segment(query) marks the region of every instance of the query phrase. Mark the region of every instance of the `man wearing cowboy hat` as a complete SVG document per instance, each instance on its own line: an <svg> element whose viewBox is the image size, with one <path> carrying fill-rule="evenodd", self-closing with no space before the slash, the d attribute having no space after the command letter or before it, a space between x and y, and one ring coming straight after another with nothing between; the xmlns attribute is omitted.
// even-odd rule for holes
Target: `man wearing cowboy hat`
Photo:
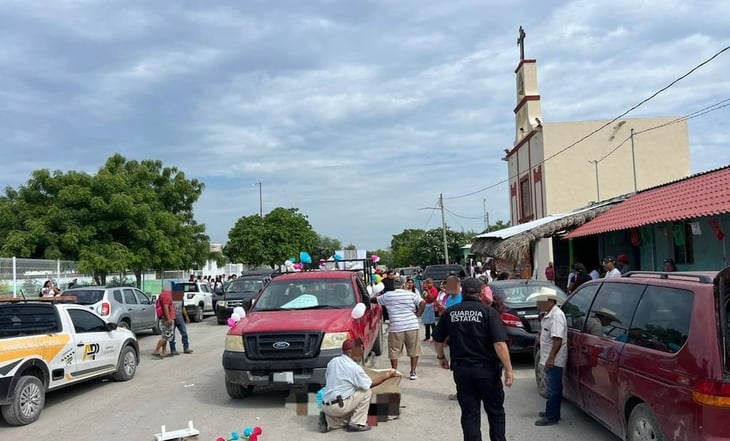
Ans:
<svg viewBox="0 0 730 441"><path fill-rule="evenodd" d="M597 310L593 311L593 316L587 320L585 332L593 335L602 336L604 335L603 328L613 323L621 323L614 311L604 307Z"/></svg>
<svg viewBox="0 0 730 441"><path fill-rule="evenodd" d="M559 297L555 294L543 294L538 297L538 308L546 314L541 321L540 340L540 358L539 362L544 368L548 389L548 396L544 413L540 412L540 418L535 423L536 427L557 424L560 418L562 395L562 383L563 371L567 362L567 324L565 315L558 305Z"/></svg>

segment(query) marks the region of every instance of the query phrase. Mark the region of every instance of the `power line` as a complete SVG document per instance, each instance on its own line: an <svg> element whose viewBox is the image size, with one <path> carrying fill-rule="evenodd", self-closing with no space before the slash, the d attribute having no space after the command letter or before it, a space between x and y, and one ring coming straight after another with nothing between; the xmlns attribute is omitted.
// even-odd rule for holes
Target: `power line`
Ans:
<svg viewBox="0 0 730 441"><path fill-rule="evenodd" d="M428 219L424 225L424 226L420 229L425 230L433 216L433 215L436 210L437 209L430 210L431 212L431 213L428 218ZM434 205L438 204L438 200L433 204Z"/></svg>
<svg viewBox="0 0 730 441"><path fill-rule="evenodd" d="M730 46L727 46L722 49L687 72L683 75L677 78L665 86L614 118L571 144L535 164L540 165L570 149L589 138L634 110L651 100L677 83L692 74L697 70L712 61L724 52L730 50ZM455 196L445 197L443 198L449 200L462 198L474 195L485 191L507 182L512 178L517 176L510 176L508 178L487 186L471 192Z"/></svg>
<svg viewBox="0 0 730 441"><path fill-rule="evenodd" d="M458 218L469 220L484 220L484 215L477 216L473 217L469 217L460 215L446 208L444 208L445 211Z"/></svg>
<svg viewBox="0 0 730 441"><path fill-rule="evenodd" d="M664 123L635 132L634 131L634 136L661 128L680 123L688 120L693 119L726 107L730 106L730 97L721 101L708 106L668 122ZM610 156L632 138L629 136L616 146L609 152L596 161L601 162Z"/></svg>

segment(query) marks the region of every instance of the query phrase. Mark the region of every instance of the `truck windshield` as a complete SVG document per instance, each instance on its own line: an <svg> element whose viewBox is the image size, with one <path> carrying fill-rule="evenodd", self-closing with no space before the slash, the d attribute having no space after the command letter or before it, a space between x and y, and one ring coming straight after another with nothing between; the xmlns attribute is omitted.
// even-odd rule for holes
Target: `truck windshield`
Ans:
<svg viewBox="0 0 730 441"><path fill-rule="evenodd" d="M225 292L228 293L251 292L258 292L263 286L263 280L247 279L236 279L227 285Z"/></svg>
<svg viewBox="0 0 730 441"><path fill-rule="evenodd" d="M323 309L329 308L344 309L352 308L356 303L353 287L350 281L341 281L309 279L295 282L278 281L274 280L269 285L261 294L252 310L272 310Z"/></svg>

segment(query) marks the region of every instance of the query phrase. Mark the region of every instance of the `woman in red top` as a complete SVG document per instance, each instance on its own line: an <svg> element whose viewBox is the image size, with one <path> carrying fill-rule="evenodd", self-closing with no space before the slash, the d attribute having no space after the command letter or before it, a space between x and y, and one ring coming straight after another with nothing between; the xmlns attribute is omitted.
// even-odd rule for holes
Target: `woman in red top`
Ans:
<svg viewBox="0 0 730 441"><path fill-rule="evenodd" d="M422 297L426 304L422 317L425 328L425 337L424 341L431 341L431 334L435 329L436 318L435 313L435 305L438 294L438 291L434 285L432 279L428 278L423 282L422 293Z"/></svg>

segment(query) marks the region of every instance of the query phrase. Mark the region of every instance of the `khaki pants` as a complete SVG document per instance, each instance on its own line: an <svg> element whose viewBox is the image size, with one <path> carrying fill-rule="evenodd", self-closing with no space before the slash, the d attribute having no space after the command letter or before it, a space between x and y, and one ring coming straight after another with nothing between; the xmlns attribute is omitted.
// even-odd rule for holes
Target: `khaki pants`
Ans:
<svg viewBox="0 0 730 441"><path fill-rule="evenodd" d="M344 427L349 423L355 425L367 425L368 411L371 400L371 390L363 391L358 389L351 397L343 402L344 406L340 407L337 403L330 405L324 405L323 410L326 416L328 427L331 429L336 429Z"/></svg>

